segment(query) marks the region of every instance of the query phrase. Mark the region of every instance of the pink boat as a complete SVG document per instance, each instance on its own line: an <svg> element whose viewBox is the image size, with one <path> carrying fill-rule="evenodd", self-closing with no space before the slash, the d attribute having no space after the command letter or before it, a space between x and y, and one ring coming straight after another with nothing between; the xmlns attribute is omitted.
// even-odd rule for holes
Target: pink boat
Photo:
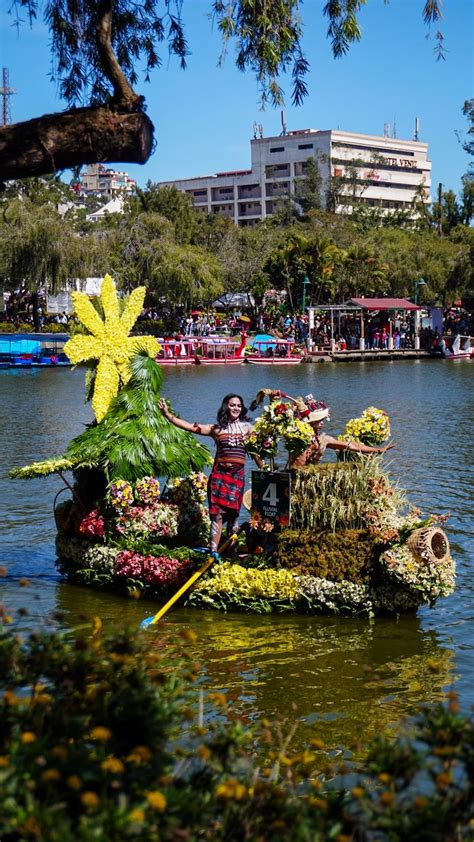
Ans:
<svg viewBox="0 0 474 842"><path fill-rule="evenodd" d="M194 353L194 358L196 363L202 365L241 365L244 361L244 351L246 346L247 334L241 333L240 341L236 341L230 338L214 336L203 337L198 339Z"/></svg>
<svg viewBox="0 0 474 842"><path fill-rule="evenodd" d="M195 364L196 339L193 337L180 337L176 339L170 339L158 340L161 347L161 349L156 357L156 361L162 365L167 366L186 365Z"/></svg>

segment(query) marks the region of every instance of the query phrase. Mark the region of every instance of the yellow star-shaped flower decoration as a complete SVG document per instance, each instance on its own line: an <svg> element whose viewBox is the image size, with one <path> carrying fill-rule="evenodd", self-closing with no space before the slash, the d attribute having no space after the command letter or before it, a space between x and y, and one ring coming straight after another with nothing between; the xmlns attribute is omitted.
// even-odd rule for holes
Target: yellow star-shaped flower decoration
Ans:
<svg viewBox="0 0 474 842"><path fill-rule="evenodd" d="M155 358L161 347L153 336L142 336L130 337L129 333L141 312L146 292L145 287L139 287L132 291L121 315L115 285L111 277L107 273L102 282L100 297L104 313L104 320L100 316L85 292L72 292L75 315L88 331L89 335L75 336L65 344L64 351L74 365L91 360L98 360L92 403L92 407L98 422L104 418L112 400L117 394L121 386L126 384L131 377L130 358L139 351L146 351L150 357Z"/></svg>

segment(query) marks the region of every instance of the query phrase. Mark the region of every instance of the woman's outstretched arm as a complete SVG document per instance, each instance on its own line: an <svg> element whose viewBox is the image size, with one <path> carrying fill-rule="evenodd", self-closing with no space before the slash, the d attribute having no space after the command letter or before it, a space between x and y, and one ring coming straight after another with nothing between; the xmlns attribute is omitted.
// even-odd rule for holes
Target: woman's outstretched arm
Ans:
<svg viewBox="0 0 474 842"><path fill-rule="evenodd" d="M212 432L214 425L206 424L191 423L183 419L179 418L170 412L169 408L165 400L161 398L158 400L157 405L166 419L175 426L192 433L210 436Z"/></svg>
<svg viewBox="0 0 474 842"><path fill-rule="evenodd" d="M325 436L327 448L337 450L348 450L352 452L357 452L365 454L376 453L380 454L394 447L394 444L390 444L383 446L374 447L366 445L361 442L353 441L349 442L345 442L330 436Z"/></svg>

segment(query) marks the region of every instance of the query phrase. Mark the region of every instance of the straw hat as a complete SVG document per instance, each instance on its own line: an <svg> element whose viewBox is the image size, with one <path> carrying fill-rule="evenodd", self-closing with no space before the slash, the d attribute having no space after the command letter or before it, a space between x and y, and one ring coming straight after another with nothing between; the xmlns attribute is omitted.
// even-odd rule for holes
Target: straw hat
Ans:
<svg viewBox="0 0 474 842"><path fill-rule="evenodd" d="M249 490L246 490L243 496L243 501L242 501L245 508L250 511L252 503L252 493L251 489L247 489Z"/></svg>
<svg viewBox="0 0 474 842"><path fill-rule="evenodd" d="M311 411L308 416L304 419L309 423L317 422L328 418L329 414L329 409L326 407Z"/></svg>

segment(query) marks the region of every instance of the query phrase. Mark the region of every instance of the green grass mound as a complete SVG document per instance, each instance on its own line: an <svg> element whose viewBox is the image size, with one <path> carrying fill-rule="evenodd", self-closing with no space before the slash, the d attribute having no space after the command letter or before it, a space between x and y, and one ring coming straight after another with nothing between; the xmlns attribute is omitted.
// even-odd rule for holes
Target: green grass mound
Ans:
<svg viewBox="0 0 474 842"><path fill-rule="evenodd" d="M290 529L284 531L276 537L276 550L274 556L275 567L291 569L294 574L307 574L337 582L347 580L357 583L366 583L373 577L380 555L380 546L374 536L363 530L342 530L336 533L330 532L315 532L308 530L296 530Z"/></svg>

